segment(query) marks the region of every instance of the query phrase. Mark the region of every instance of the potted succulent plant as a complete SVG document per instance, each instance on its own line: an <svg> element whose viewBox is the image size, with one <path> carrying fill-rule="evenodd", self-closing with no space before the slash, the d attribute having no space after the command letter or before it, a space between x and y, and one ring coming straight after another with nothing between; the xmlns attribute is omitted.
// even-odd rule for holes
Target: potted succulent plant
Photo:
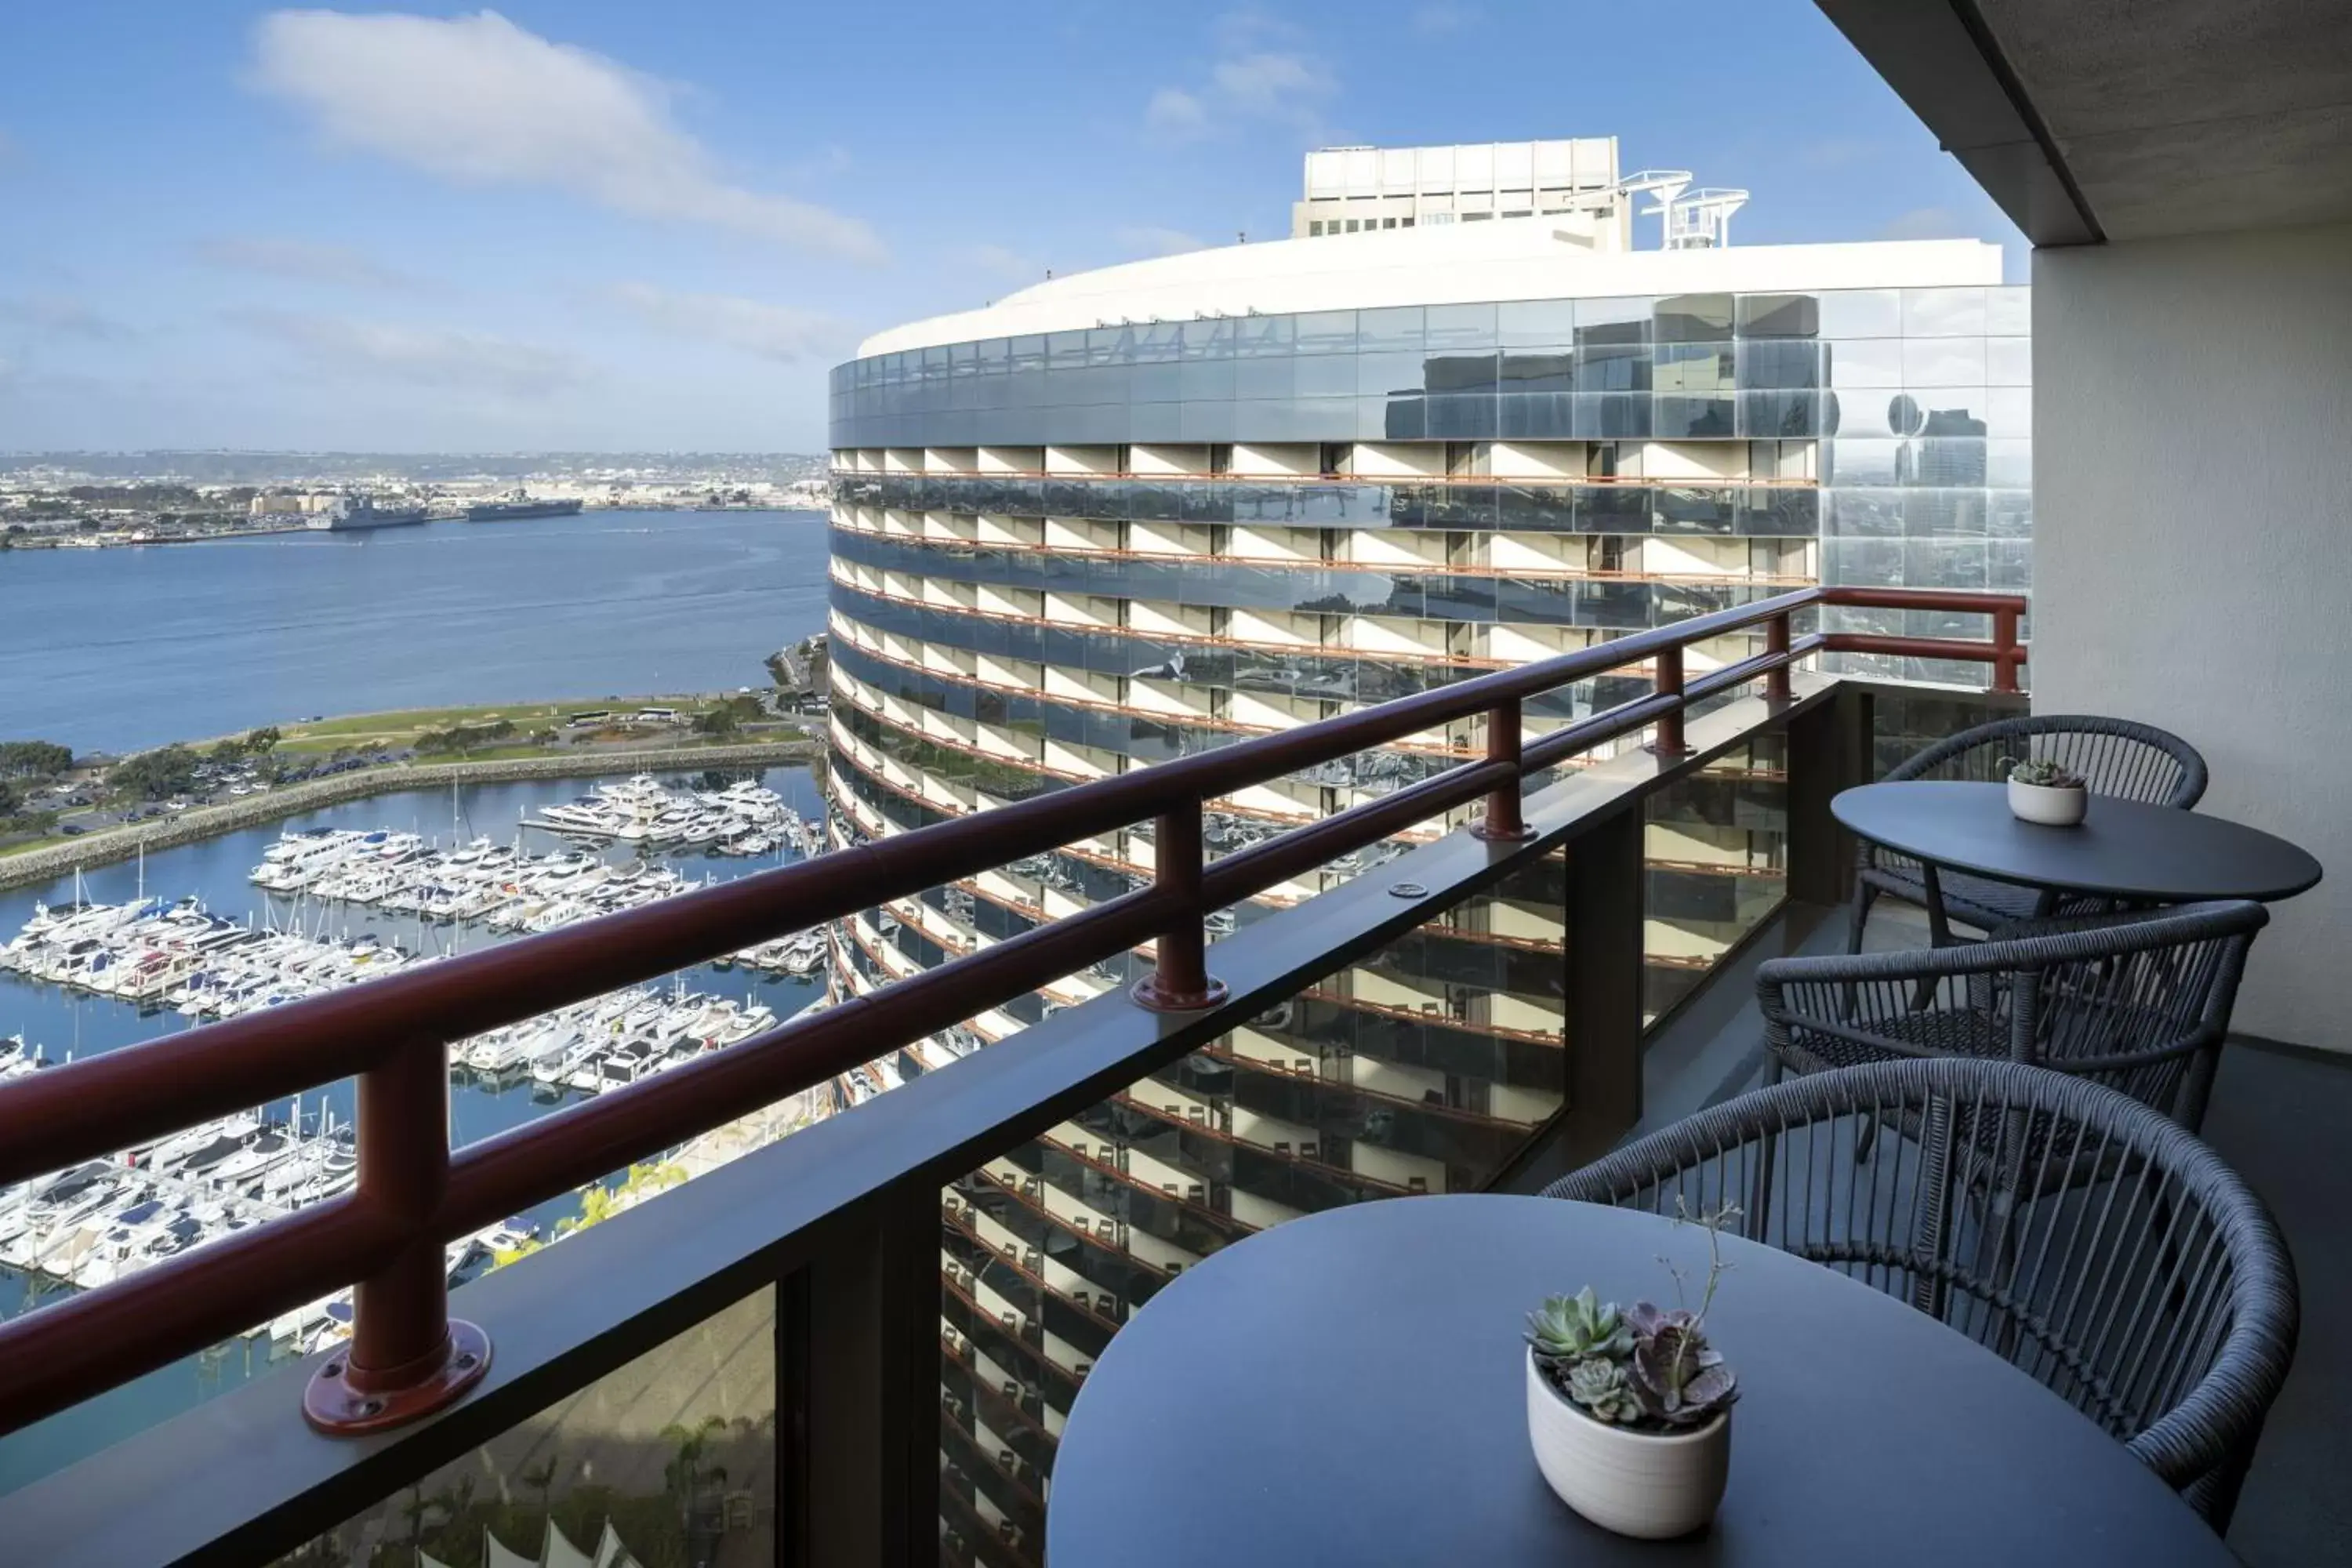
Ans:
<svg viewBox="0 0 2352 1568"><path fill-rule="evenodd" d="M1731 1406L1738 1394L1736 1376L1705 1335L1706 1321L1722 1271L1718 1226L1738 1211L1729 1206L1699 1219L1709 1233L1709 1269L1697 1310L1663 1310L1644 1300L1625 1310L1599 1300L1589 1285L1574 1297L1552 1297L1528 1318L1527 1397L1529 1437L1539 1468L1555 1493L1583 1517L1616 1533L1655 1540L1687 1534L1712 1520L1727 1479ZM1683 1276L1674 1271L1679 1299Z"/></svg>
<svg viewBox="0 0 2352 1568"><path fill-rule="evenodd" d="M2078 825L2086 817L2088 792L2084 779L2052 760L2003 758L2002 765L2006 772L2008 802L2012 814L2021 821L2045 826L2068 826Z"/></svg>

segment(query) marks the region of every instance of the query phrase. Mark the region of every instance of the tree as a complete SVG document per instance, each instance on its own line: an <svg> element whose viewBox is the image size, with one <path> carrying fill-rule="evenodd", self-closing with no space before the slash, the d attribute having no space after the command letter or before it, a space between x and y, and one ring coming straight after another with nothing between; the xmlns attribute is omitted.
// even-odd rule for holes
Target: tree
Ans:
<svg viewBox="0 0 2352 1568"><path fill-rule="evenodd" d="M691 1428L675 1422L662 1429L661 1438L674 1446L674 1456L665 1468L666 1489L679 1500L681 1517L690 1532L702 1482L714 1479L723 1484L727 1478L725 1468L704 1463L712 1436L727 1432L726 1419L713 1414Z"/></svg>
<svg viewBox="0 0 2352 1568"><path fill-rule="evenodd" d="M538 1493L540 1511L543 1517L549 1515L549 1497L559 1468L560 1452L552 1447L540 1464L526 1467L520 1471L520 1478L523 1484Z"/></svg>
<svg viewBox="0 0 2352 1568"><path fill-rule="evenodd" d="M117 794L145 799L163 799L186 793L196 786L198 760L194 751L176 743L119 762L109 773L108 783Z"/></svg>
<svg viewBox="0 0 2352 1568"><path fill-rule="evenodd" d="M280 730L273 725L250 730L244 738L242 744L247 753L256 757L265 755L276 747L282 738Z"/></svg>
<svg viewBox="0 0 2352 1568"><path fill-rule="evenodd" d="M73 754L68 747L42 741L0 742L0 775L18 777L52 777L69 771L73 763Z"/></svg>

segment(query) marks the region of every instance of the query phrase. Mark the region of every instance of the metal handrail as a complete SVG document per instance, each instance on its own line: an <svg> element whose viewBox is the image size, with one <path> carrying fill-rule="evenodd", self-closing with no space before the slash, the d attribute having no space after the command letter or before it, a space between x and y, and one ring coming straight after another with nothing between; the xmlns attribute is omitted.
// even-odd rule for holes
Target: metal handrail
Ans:
<svg viewBox="0 0 2352 1568"><path fill-rule="evenodd" d="M1771 701L1789 701L1790 667L1818 650L1874 652L1990 662L1996 689L2017 689L2020 596L1928 590L1807 588L1317 722L820 856L811 860L324 995L50 1068L0 1089L0 1183L16 1182L152 1140L206 1119L357 1074L359 1181L355 1190L0 1325L0 1430L16 1428L356 1280L353 1340L311 1379L305 1412L322 1431L370 1432L415 1418L459 1396L488 1367L488 1337L447 1317L445 1242L791 1095L1061 976L1150 942L1156 971L1136 989L1143 1005L1182 1012L1213 1005L1223 991L1206 969L1202 916L1415 823L1485 797L1484 837L1520 838L1520 781L1607 740L1654 726L1656 751L1681 756L1685 710L1704 696L1760 679ZM1150 818L1154 820L1155 883L543 1119L451 1152L446 1119L448 1043ZM1487 756L1204 866L1200 834L1202 802L1479 714L1487 717ZM1825 605L1990 615L1995 635L1983 643L1836 632L1792 637L1792 616ZM1656 691L1523 743L1521 703L1538 693L1646 660L1656 669ZM1685 683L1684 647L1763 622L1765 651Z"/></svg>

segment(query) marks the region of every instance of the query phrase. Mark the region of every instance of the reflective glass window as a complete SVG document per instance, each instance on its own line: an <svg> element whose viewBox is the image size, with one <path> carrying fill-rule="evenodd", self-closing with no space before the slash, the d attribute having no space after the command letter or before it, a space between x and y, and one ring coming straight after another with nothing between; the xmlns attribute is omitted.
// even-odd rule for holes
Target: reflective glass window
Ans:
<svg viewBox="0 0 2352 1568"><path fill-rule="evenodd" d="M1904 344L1905 384L1912 386L1965 386L1984 384L1986 377L1986 358L1984 340L1979 337L1953 338L1908 338Z"/></svg>
<svg viewBox="0 0 2352 1568"><path fill-rule="evenodd" d="M1418 354L1425 342L1424 310L1419 307L1365 310L1358 312L1358 328L1355 347L1360 353L1411 352Z"/></svg>
<svg viewBox="0 0 2352 1568"><path fill-rule="evenodd" d="M1767 341L1742 342L1738 348L1738 384L1746 389L1810 389L1821 384L1822 345L1811 341Z"/></svg>
<svg viewBox="0 0 2352 1568"><path fill-rule="evenodd" d="M1091 330L1087 337L1087 363L1096 366L1124 363L1131 358L1132 328L1123 327L1104 327Z"/></svg>
<svg viewBox="0 0 2352 1568"><path fill-rule="evenodd" d="M1904 385L1904 342L1896 338L1833 341L1823 345L1822 366L1827 384L1842 388L1898 388Z"/></svg>
<svg viewBox="0 0 2352 1568"><path fill-rule="evenodd" d="M1575 390L1573 353L1563 346L1548 353L1525 351L1503 353L1500 361L1499 377L1506 390L1521 393L1564 393Z"/></svg>
<svg viewBox="0 0 2352 1568"><path fill-rule="evenodd" d="M1597 342L1578 348L1575 383L1580 392L1646 392L1651 384L1651 352L1646 344Z"/></svg>
<svg viewBox="0 0 2352 1568"><path fill-rule="evenodd" d="M1900 489L1852 488L1842 483L1837 488L1822 491L1822 531L1826 537L1899 537L1904 530L1903 493Z"/></svg>
<svg viewBox="0 0 2352 1568"><path fill-rule="evenodd" d="M1962 287L1903 290L1903 333L1906 337L1983 336L1986 330L1986 289Z"/></svg>
<svg viewBox="0 0 2352 1568"><path fill-rule="evenodd" d="M1741 338L1813 338L1820 334L1820 310L1815 296L1801 294L1765 294L1741 297L1738 301L1738 333Z"/></svg>
<svg viewBox="0 0 2352 1568"><path fill-rule="evenodd" d="M1986 484L1999 488L2029 489L2032 483L2032 443L2029 438L1996 437L1986 441Z"/></svg>
<svg viewBox="0 0 2352 1568"><path fill-rule="evenodd" d="M1295 395L1304 398L1350 395L1358 393L1358 355L1305 355L1290 361L1270 363L1286 364L1292 370ZM1244 362L1244 369L1249 368L1248 362Z"/></svg>
<svg viewBox="0 0 2352 1568"><path fill-rule="evenodd" d="M1576 302L1568 300L1507 301L1496 307L1498 338L1502 346L1545 346L1572 344L1578 314Z"/></svg>
<svg viewBox="0 0 2352 1568"><path fill-rule="evenodd" d="M1986 293L1986 318L1984 331L1990 335L2025 335L2031 332L2031 289L2021 286L1987 289Z"/></svg>
<svg viewBox="0 0 2352 1568"><path fill-rule="evenodd" d="M1166 363L1178 360L1181 351L1181 324L1173 322L1155 322L1133 330L1131 357L1139 363Z"/></svg>
<svg viewBox="0 0 2352 1568"><path fill-rule="evenodd" d="M1995 337L1985 340L1986 378L1988 385L2027 386L2032 383L2032 345L2029 337Z"/></svg>
<svg viewBox="0 0 2352 1568"><path fill-rule="evenodd" d="M1347 389L1361 395L1381 395L1420 393L1423 386L1423 356L1417 349L1412 352L1364 353L1353 357L1352 385ZM1301 363L1318 363L1330 362L1305 361Z"/></svg>
<svg viewBox="0 0 2352 1568"><path fill-rule="evenodd" d="M1856 439L1841 437L1824 448L1822 481L1842 488L1853 486L1895 486L1898 481L1898 454L1904 443L1894 439Z"/></svg>
<svg viewBox="0 0 2352 1568"><path fill-rule="evenodd" d="M1827 338L1895 338L1903 334L1903 319L1900 294L1892 290L1834 290L1817 295L1821 336Z"/></svg>
<svg viewBox="0 0 2352 1568"><path fill-rule="evenodd" d="M1696 394L1731 390L1736 384L1736 360L1734 345L1728 342L1661 342L1653 351L1652 387L1659 393Z"/></svg>
<svg viewBox="0 0 2352 1568"><path fill-rule="evenodd" d="M1297 362L1287 356L1243 357L1234 363L1233 395L1244 399L1288 398L1296 393L1295 365ZM1349 362L1344 359L1337 362L1344 372L1349 368ZM1353 391L1351 384L1346 390Z"/></svg>
<svg viewBox="0 0 2352 1568"><path fill-rule="evenodd" d="M1430 356L1420 368L1420 380L1431 393L1492 393L1498 385L1498 355L1491 352L1480 353L1465 353Z"/></svg>
<svg viewBox="0 0 2352 1568"><path fill-rule="evenodd" d="M1727 294L1698 294L1664 298L1656 301L1654 316L1656 342L1708 342L1729 340L1733 334L1733 298Z"/></svg>
<svg viewBox="0 0 2352 1568"><path fill-rule="evenodd" d="M1351 352L1357 347L1358 312L1350 310L1303 313L1289 319L1295 325L1297 352L1303 354Z"/></svg>
<svg viewBox="0 0 2352 1568"><path fill-rule="evenodd" d="M1986 395L1987 417L1990 434L2008 437L2031 437L2032 423L2032 392L2029 386L1992 388Z"/></svg>
<svg viewBox="0 0 2352 1568"><path fill-rule="evenodd" d="M1580 353L1587 349L1649 344L1651 338L1651 300L1633 299L1580 300L1577 305L1576 342Z"/></svg>
<svg viewBox="0 0 2352 1568"><path fill-rule="evenodd" d="M1009 368L1013 372L1043 370L1046 362L1046 339L1040 333L1010 338L1008 346Z"/></svg>
<svg viewBox="0 0 2352 1568"><path fill-rule="evenodd" d="M1181 324L1180 332L1182 357L1187 360L1231 358L1234 351L1234 322L1227 320L1191 321Z"/></svg>
<svg viewBox="0 0 2352 1568"><path fill-rule="evenodd" d="M1047 336L1047 363L1054 369L1083 367L1087 362L1087 331L1084 330L1053 332Z"/></svg>
<svg viewBox="0 0 2352 1568"><path fill-rule="evenodd" d="M1234 395L1237 362L1229 356L1214 359L1187 359L1180 364L1180 397L1185 402L1229 400Z"/></svg>
<svg viewBox="0 0 2352 1568"><path fill-rule="evenodd" d="M1278 315L1245 318L1232 322L1236 354L1244 357L1286 357L1296 352L1296 318Z"/></svg>
<svg viewBox="0 0 2352 1568"><path fill-rule="evenodd" d="M986 375L1002 374L1006 370L1009 361L1009 342L1004 339L982 340L974 344L980 374Z"/></svg>
<svg viewBox="0 0 2352 1568"><path fill-rule="evenodd" d="M1493 348L1498 344L1496 305L1478 304L1428 306L1425 314L1426 346L1433 354L1448 350ZM1565 342L1570 340L1564 337L1554 341Z"/></svg>

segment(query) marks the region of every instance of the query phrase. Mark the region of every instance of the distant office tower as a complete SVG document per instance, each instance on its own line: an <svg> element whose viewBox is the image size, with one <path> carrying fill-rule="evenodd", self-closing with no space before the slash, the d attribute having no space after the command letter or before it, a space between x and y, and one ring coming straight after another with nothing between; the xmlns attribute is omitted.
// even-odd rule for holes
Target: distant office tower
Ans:
<svg viewBox="0 0 2352 1568"><path fill-rule="evenodd" d="M1189 254L1050 280L978 310L883 331L834 374L831 831L839 844L887 836L1814 582L2025 588L2030 512L2027 293L2001 286L1998 247L1969 241L1725 248L1729 193L1686 201L1687 174L1647 186L1673 249L1631 248L1632 192L1606 141L1458 150L1444 191L1425 150L1315 153L1300 238ZM1128 1313L1178 1271L1252 1228L1337 1203L1484 1184L1563 1103L1560 880L1538 873L1475 899L955 1185L942 1213L946 1545L959 1561L1034 1562L1045 1466L1076 1384ZM1646 831L1645 994L1660 1015L1780 900L1784 819L1776 757L1759 751L1721 761L1658 800ZM849 995L1142 884L1153 862L1149 823L849 920L836 931L835 988ZM1480 750L1483 730L1473 725L1217 803L1204 830L1213 856L1372 797ZM845 1100L937 1066L1130 980L1139 961L1079 973L845 1080ZM1547 729L1648 689L1636 669L1529 708L1530 729ZM1352 212L1361 166L1374 204L1412 202L1415 225L1331 239L1318 203ZM1430 224L1432 200L1517 202L1524 165L1533 218ZM1378 865L1373 853L1283 889L1300 899ZM1698 670L1758 650L1746 633L1699 649ZM1932 679L1937 669L1895 660L1881 672ZM1585 218L1542 211L1548 188ZM1409 157L1409 192L1381 184Z"/></svg>

